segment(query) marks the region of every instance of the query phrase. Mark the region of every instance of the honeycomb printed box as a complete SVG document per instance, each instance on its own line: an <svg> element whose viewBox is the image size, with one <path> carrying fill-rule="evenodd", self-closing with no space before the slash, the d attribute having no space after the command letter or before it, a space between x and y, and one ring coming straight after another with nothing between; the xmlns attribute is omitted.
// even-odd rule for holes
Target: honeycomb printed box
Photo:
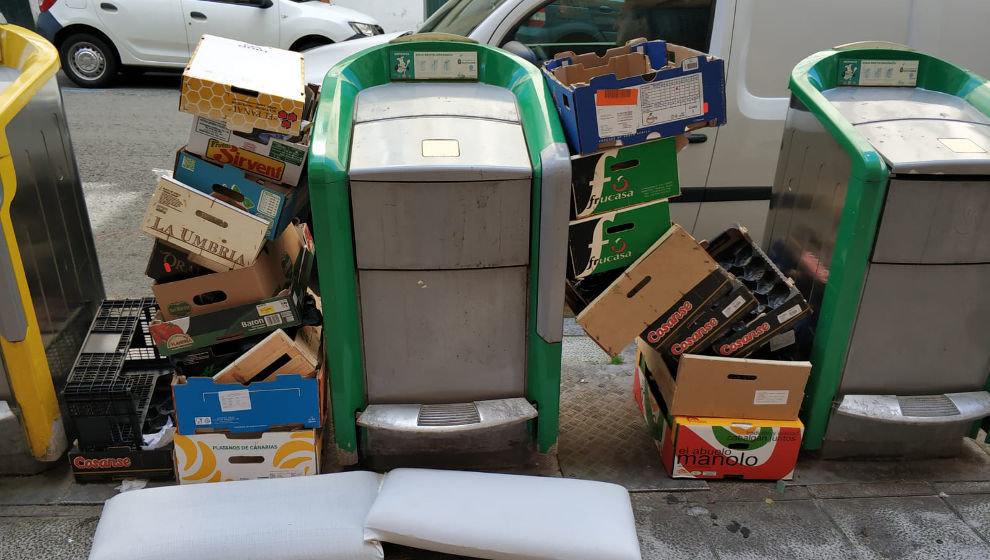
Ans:
<svg viewBox="0 0 990 560"><path fill-rule="evenodd" d="M607 271L628 266L638 258L671 227L668 201L660 200L570 222L568 237L572 279L580 279Z"/></svg>
<svg viewBox="0 0 990 560"><path fill-rule="evenodd" d="M321 448L321 432L317 428L288 431L273 431L239 434L221 433L182 435L175 435L175 468L179 484L185 484L316 475L319 469L319 460Z"/></svg>
<svg viewBox="0 0 990 560"><path fill-rule="evenodd" d="M575 220L635 205L680 195L677 161L677 148L675 139L671 138L624 147L609 149L589 156L572 156L572 198L571 219Z"/></svg>
<svg viewBox="0 0 990 560"><path fill-rule="evenodd" d="M186 149L190 152L205 159L231 165L289 186L299 186L308 154L311 130L305 124L299 136L293 136L283 133L256 130L249 133L231 130L223 120L216 120L195 116ZM304 123L312 118L312 113L318 99L317 86L309 85L310 94L309 115L303 115Z"/></svg>
<svg viewBox="0 0 990 560"><path fill-rule="evenodd" d="M276 329L293 327L301 324L301 315L299 309L299 298L293 291L287 290L284 294L257 302L190 317L184 317L165 322L160 312L150 326L152 338L161 355L166 356L182 353L217 344L271 332Z"/></svg>
<svg viewBox="0 0 990 560"><path fill-rule="evenodd" d="M238 208L205 194L170 177L163 176L159 180L143 220L141 229L159 239L200 257L200 263L217 272L249 266L253 264L263 245L268 225L266 221Z"/></svg>
<svg viewBox="0 0 990 560"><path fill-rule="evenodd" d="M173 177L183 183L213 197L224 201L265 220L268 225L265 236L268 240L275 239L297 217L302 213L308 201L308 189L289 187L269 181L231 165L205 160L193 154L181 150L177 153Z"/></svg>
<svg viewBox="0 0 990 560"><path fill-rule="evenodd" d="M183 73L181 86L179 110L194 115L225 122L228 128L249 134L256 129L299 135L306 106L307 92L305 85L303 54L209 35L203 35Z"/></svg>
<svg viewBox="0 0 990 560"><path fill-rule="evenodd" d="M544 76L550 90L573 151L579 154L588 154L618 145L627 146L655 138L673 137L699 127L720 125L726 122L724 63L715 57L684 47L659 41L649 41L641 38L629 41L626 45L610 49L601 58L595 53L576 55L572 52L559 53L543 67Z"/></svg>
<svg viewBox="0 0 990 560"><path fill-rule="evenodd" d="M164 319L171 320L187 316L195 316L252 303L277 295L282 291L294 285L302 285L311 274L313 262L313 241L306 224L288 226L275 241L267 243L253 265L235 270L205 274L186 279L163 283L153 282L152 289Z"/></svg>
<svg viewBox="0 0 990 560"><path fill-rule="evenodd" d="M301 427L317 428L321 426L321 413L323 402L323 372L316 376L301 370L297 373L279 375L269 380L243 385L239 383L221 383L212 378L174 376L172 388L179 434L185 435L221 431L228 431L233 433L266 431L281 426L297 425Z"/></svg>

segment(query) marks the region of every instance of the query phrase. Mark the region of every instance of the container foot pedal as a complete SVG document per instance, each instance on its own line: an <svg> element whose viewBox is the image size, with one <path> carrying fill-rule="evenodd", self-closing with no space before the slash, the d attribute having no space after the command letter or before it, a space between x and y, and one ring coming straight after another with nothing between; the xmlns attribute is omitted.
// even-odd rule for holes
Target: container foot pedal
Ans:
<svg viewBox="0 0 990 560"><path fill-rule="evenodd" d="M950 424L975 420L990 416L990 392L984 391L914 396L880 395L845 395L836 411L839 415L877 422L906 425L927 425Z"/></svg>
<svg viewBox="0 0 990 560"><path fill-rule="evenodd" d="M387 404L369 405L358 417L357 424L366 429L409 434L446 434L482 432L528 421L537 417L537 410L524 398L501 399L449 404Z"/></svg>

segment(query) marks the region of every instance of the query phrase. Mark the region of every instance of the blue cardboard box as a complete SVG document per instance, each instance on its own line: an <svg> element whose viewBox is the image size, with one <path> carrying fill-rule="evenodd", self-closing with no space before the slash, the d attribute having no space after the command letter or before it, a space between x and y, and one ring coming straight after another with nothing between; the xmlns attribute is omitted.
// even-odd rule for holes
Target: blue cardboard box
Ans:
<svg viewBox="0 0 990 560"><path fill-rule="evenodd" d="M278 237L294 218L302 214L308 201L308 190L304 184L295 188L287 187L264 179L229 164L222 164L203 159L181 149L177 154L175 167L173 175L175 179L202 192L216 197L228 203L238 206L252 214L265 219L269 224L265 238L271 240Z"/></svg>
<svg viewBox="0 0 990 560"><path fill-rule="evenodd" d="M174 376L172 388L179 435L191 435L196 433L226 431L237 433L266 431L278 426L299 425L309 428L321 428L324 372L321 368L317 377L307 379L297 374L280 374L270 381L256 382L246 385L238 383L218 383L208 377L190 377Z"/></svg>
<svg viewBox="0 0 990 560"><path fill-rule="evenodd" d="M688 48L659 41L636 39L623 46L608 50L603 58L591 53L576 55L570 52L562 53L544 64L543 71L573 152L584 155L619 145L626 146L654 139L676 136L695 128L722 125L726 120L724 64L722 60Z"/></svg>

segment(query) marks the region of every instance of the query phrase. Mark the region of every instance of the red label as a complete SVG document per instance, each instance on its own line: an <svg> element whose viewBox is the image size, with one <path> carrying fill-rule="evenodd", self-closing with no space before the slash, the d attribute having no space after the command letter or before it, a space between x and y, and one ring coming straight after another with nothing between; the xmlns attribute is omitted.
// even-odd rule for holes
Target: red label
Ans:
<svg viewBox="0 0 990 560"><path fill-rule="evenodd" d="M78 456L73 459L73 464L77 469L98 470L108 469L127 468L132 466L132 462L130 457L114 458L89 459L82 456Z"/></svg>
<svg viewBox="0 0 990 560"><path fill-rule="evenodd" d="M658 343L663 337L672 332L681 320L694 308L690 301L684 301L682 305L674 312L657 328L647 333L647 341L652 344Z"/></svg>
<svg viewBox="0 0 990 560"><path fill-rule="evenodd" d="M676 356L684 353L716 328L719 324L717 318L712 318L681 342L673 344L671 348L671 353Z"/></svg>
<svg viewBox="0 0 990 560"><path fill-rule="evenodd" d="M719 353L725 356L728 356L740 350L770 330L770 324L765 322L742 336L731 343L723 344L719 349Z"/></svg>
<svg viewBox="0 0 990 560"><path fill-rule="evenodd" d="M596 93L596 105L601 106L613 106L636 105L638 101L638 89L618 89L616 90L598 90Z"/></svg>

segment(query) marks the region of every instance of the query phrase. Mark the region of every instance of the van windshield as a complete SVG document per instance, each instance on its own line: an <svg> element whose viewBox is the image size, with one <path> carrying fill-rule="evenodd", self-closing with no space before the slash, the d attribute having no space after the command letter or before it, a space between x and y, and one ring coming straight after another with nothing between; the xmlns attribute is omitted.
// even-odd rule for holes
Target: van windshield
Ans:
<svg viewBox="0 0 990 560"><path fill-rule="evenodd" d="M508 0L448 0L436 13L424 22L418 32L441 32L467 36L497 8Z"/></svg>

